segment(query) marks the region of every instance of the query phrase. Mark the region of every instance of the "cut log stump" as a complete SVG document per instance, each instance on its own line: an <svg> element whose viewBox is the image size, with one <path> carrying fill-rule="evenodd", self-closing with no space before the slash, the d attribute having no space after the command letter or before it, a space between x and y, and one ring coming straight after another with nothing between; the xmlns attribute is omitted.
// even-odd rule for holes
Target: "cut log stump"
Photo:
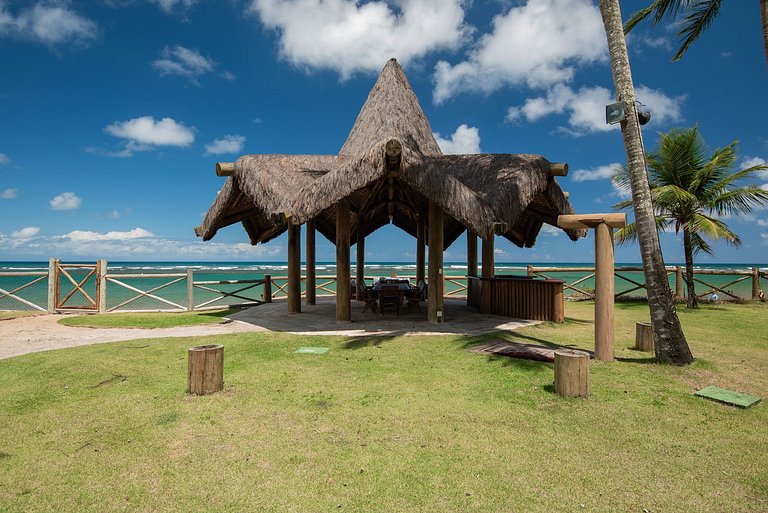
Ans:
<svg viewBox="0 0 768 513"><path fill-rule="evenodd" d="M652 324L643 322L641 323L636 323L636 340L635 349L648 352L654 352L654 334Z"/></svg>
<svg viewBox="0 0 768 513"><path fill-rule="evenodd" d="M192 394L203 395L214 393L223 390L223 345L203 345L189 348L188 353L188 387L187 392Z"/></svg>
<svg viewBox="0 0 768 513"><path fill-rule="evenodd" d="M581 351L566 349L555 350L554 358L555 382L554 380L555 392L559 395L565 397L589 397L590 393L589 354L585 352Z"/></svg>

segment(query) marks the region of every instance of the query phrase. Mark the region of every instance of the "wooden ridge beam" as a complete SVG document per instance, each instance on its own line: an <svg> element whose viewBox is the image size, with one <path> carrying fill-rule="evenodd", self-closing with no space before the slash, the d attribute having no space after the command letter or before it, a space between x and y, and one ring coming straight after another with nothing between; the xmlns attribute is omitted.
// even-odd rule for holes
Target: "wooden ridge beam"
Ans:
<svg viewBox="0 0 768 513"><path fill-rule="evenodd" d="M235 169L235 164L226 162L216 162L216 176L233 176Z"/></svg>
<svg viewBox="0 0 768 513"><path fill-rule="evenodd" d="M568 170L569 168L567 163L550 163L548 172L549 176L559 176L564 177L568 175Z"/></svg>
<svg viewBox="0 0 768 513"><path fill-rule="evenodd" d="M582 214L562 215L558 216L557 222L557 226L561 228L572 229L582 229L593 228L600 224L605 224L611 228L622 228L626 226L626 213L606 213L602 214Z"/></svg>

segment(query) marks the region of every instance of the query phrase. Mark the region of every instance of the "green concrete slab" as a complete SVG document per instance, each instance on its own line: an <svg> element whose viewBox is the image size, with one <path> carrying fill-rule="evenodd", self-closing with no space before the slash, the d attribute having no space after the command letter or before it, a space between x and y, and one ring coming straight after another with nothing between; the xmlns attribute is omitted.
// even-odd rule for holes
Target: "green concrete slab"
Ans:
<svg viewBox="0 0 768 513"><path fill-rule="evenodd" d="M325 353L330 349L327 347L299 347L294 353L307 354L311 354L320 355Z"/></svg>
<svg viewBox="0 0 768 513"><path fill-rule="evenodd" d="M709 386L695 392L695 395L742 408L748 408L761 401L760 397L744 394L715 386Z"/></svg>

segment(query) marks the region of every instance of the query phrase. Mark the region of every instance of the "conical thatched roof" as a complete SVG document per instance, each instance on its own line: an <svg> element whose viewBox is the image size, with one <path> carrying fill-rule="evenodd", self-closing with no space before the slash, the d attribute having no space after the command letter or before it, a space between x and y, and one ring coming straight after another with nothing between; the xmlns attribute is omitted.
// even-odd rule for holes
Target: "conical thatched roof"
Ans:
<svg viewBox="0 0 768 513"><path fill-rule="evenodd" d="M518 246L532 247L543 223L555 225L558 214L574 213L571 206L550 173L550 162L538 155L442 155L425 115L399 64L393 59L387 63L363 107L339 155L246 155L235 161L234 172L220 192L202 224L194 231L206 240L211 239L219 228L241 221L253 244L270 240L285 231L287 223L300 224L315 218L317 229L331 241L335 241L335 206L340 199L349 198L352 210L351 231L352 242L391 222L414 236L418 217L426 215L429 200L439 205L445 212L444 241L446 248L467 228L480 235L500 233ZM565 230L572 239L584 236L583 230Z"/></svg>

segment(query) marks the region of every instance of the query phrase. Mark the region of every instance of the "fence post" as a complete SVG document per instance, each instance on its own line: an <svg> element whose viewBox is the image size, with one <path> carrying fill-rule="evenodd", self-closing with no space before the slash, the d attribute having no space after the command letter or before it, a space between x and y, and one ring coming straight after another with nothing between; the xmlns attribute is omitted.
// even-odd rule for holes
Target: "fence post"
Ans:
<svg viewBox="0 0 768 513"><path fill-rule="evenodd" d="M48 280L48 284L47 313L55 313L56 277L56 268L58 260L54 258L49 258Z"/></svg>
<svg viewBox="0 0 768 513"><path fill-rule="evenodd" d="M103 313L107 311L107 259L101 259L97 261L98 298L97 301L97 310L99 313Z"/></svg>
<svg viewBox="0 0 768 513"><path fill-rule="evenodd" d="M678 300L683 300L683 279L682 266L676 266L675 289L675 295Z"/></svg>
<svg viewBox="0 0 768 513"><path fill-rule="evenodd" d="M270 275L264 275L264 290L263 295L265 303L272 303L272 288L271 284L272 284Z"/></svg>
<svg viewBox="0 0 768 513"><path fill-rule="evenodd" d="M752 299L755 300L759 299L760 283L759 267L752 267Z"/></svg>
<svg viewBox="0 0 768 513"><path fill-rule="evenodd" d="M533 266L530 264L528 264L527 267L527 276L534 276Z"/></svg>
<svg viewBox="0 0 768 513"><path fill-rule="evenodd" d="M194 282L193 269L187 269L187 311L194 311Z"/></svg>

